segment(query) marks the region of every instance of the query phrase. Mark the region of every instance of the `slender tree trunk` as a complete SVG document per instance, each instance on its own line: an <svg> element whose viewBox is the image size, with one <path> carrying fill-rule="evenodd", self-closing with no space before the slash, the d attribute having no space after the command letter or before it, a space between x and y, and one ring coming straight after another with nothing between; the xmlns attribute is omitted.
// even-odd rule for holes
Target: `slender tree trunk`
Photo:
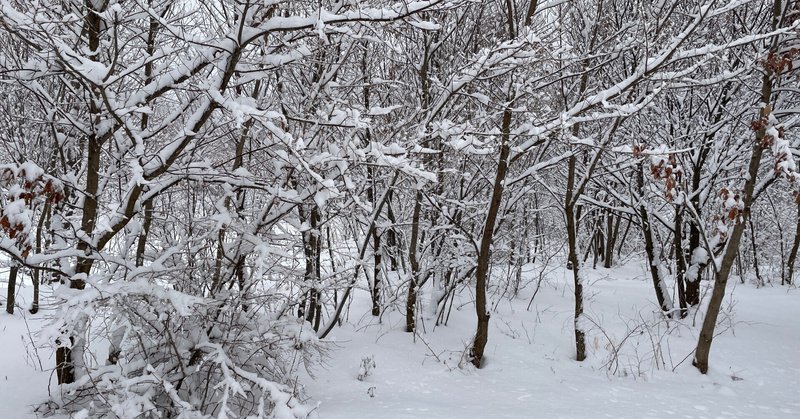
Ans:
<svg viewBox="0 0 800 419"><path fill-rule="evenodd" d="M618 245L616 250L617 252L617 257L621 257L623 248L626 242L626 240L631 228L632 222L631 218L625 217L626 226L621 237L618 240L619 245Z"/></svg>
<svg viewBox="0 0 800 419"><path fill-rule="evenodd" d="M569 252L568 259L568 263L571 268L573 276L575 301L573 322L576 348L576 361L585 361L586 355L585 333L582 328L581 319L584 311L583 302L583 283L580 263L578 258L577 239L578 234L573 194L574 194L577 158L573 155L568 158L568 170L567 189L565 201L565 214Z"/></svg>
<svg viewBox="0 0 800 419"><path fill-rule="evenodd" d="M398 261L398 244L397 235L395 231L396 219L394 212L392 203L393 197L393 192L389 189L386 206L387 213L387 218L391 225L384 233L386 237L385 244L381 247L387 250L387 254L389 259L389 267L391 271L395 272L399 270Z"/></svg>
<svg viewBox="0 0 800 419"><path fill-rule="evenodd" d="M15 300L16 289L16 285L18 273L18 266L12 266L9 271L8 282L7 294L6 311L10 314L14 314Z"/></svg>
<svg viewBox="0 0 800 419"><path fill-rule="evenodd" d="M678 291L678 296L680 311L680 317L685 318L688 313L688 308L686 299L685 284L685 280L684 275L686 271L686 267L685 252L683 248L683 204L679 204L675 206L674 241L674 252L676 264L676 283Z"/></svg>
<svg viewBox="0 0 800 419"><path fill-rule="evenodd" d="M409 243L409 261L411 270L409 278L409 284L406 303L406 332L415 332L416 328L416 311L417 289L420 267L417 253L419 237L419 228L421 213L421 207L422 195L421 191L417 191L415 197L410 236Z"/></svg>
<svg viewBox="0 0 800 419"><path fill-rule="evenodd" d="M800 198L796 198L797 203L796 208L796 228L792 247L788 259L787 266L788 272L787 277L788 279L786 283L790 285L794 283L794 276L796 261L798 253L798 249L800 249Z"/></svg>
<svg viewBox="0 0 800 419"><path fill-rule="evenodd" d="M40 298L40 294L41 274L39 269L33 269L31 273L33 288L33 292L31 308L29 310L30 314L35 314L39 312Z"/></svg>
<svg viewBox="0 0 800 419"><path fill-rule="evenodd" d="M88 237L92 237L96 223L98 207L97 195L99 191L101 158L103 142L93 131L87 135L86 166L86 183L84 189L82 207L81 230ZM85 345L84 332L89 319L84 313L77 321L69 342L57 342L59 346L56 351L56 374L59 384L69 384L74 382L77 374L83 373L75 370L83 367L83 360ZM87 2L87 11L84 17L88 50L93 52L92 60L99 60L100 34L102 29L100 13L104 10L96 10L91 2ZM83 290L93 264L93 259L86 257L78 257L75 266L75 275L69 279L70 283L69 288ZM88 101L89 116L95 124L100 124L100 110L96 102L100 95L94 91ZM80 240L76 247L80 254L89 254L92 250L92 244L84 240Z"/></svg>
<svg viewBox="0 0 800 419"><path fill-rule="evenodd" d="M374 226L368 233L372 239L373 263L372 282L370 288L371 304L372 302L371 313L374 316L379 316L381 312L380 300L381 298L381 266L382 260L381 237L377 226ZM367 191L368 199L373 203L377 195L374 168L369 167L368 172L371 183Z"/></svg>
<svg viewBox="0 0 800 419"><path fill-rule="evenodd" d="M598 222L596 238L595 245L594 264L594 268L596 268L597 262L598 259L603 261L605 256L605 246L607 239L606 235L607 233L607 228L604 228L603 221L607 222L607 214L602 215L598 214Z"/></svg>
<svg viewBox="0 0 800 419"><path fill-rule="evenodd" d="M607 214L607 240L605 248L604 265L605 268L612 268L613 266L614 250L616 243L622 216L614 216L610 209Z"/></svg>
<svg viewBox="0 0 800 419"><path fill-rule="evenodd" d="M749 217L747 221L749 226L750 232L750 236L751 248L753 255L753 265L754 271L756 276L757 286L760 287L764 286L764 281L761 275L759 266L758 261L758 252L756 240L756 233L752 221L752 217Z"/></svg>
<svg viewBox="0 0 800 419"><path fill-rule="evenodd" d="M542 250L543 246L543 233L541 227L539 211L539 207L538 194L534 191L533 200L535 210L533 218L534 235L532 252L528 252L526 256L526 261L530 263L535 262L538 255Z"/></svg>
<svg viewBox="0 0 800 419"><path fill-rule="evenodd" d="M667 317L671 317L672 303L666 288L665 280L662 276L661 267L662 261L655 251L654 240L648 211L645 202L643 163L639 162L636 169L636 177L640 203L639 206L639 216L643 235L645 242L645 250L649 265L652 280L657 300L660 307Z"/></svg>
<svg viewBox="0 0 800 419"><path fill-rule="evenodd" d="M696 224L697 220L693 220L690 225L689 250L690 248L689 256L692 267L693 275L687 278L686 285L686 298L688 306L697 306L700 302L700 286L704 265L694 260L694 254L697 249L700 249L701 232L699 228Z"/></svg>
<svg viewBox="0 0 800 419"><path fill-rule="evenodd" d="M580 362L586 359L586 352L585 333L582 320L584 310L583 287L583 280L580 263L578 257L578 222L580 218L581 208L578 204L578 199L583 192L586 183L577 184L576 174L577 158L574 152L568 157L568 171L565 198L565 212L568 246L568 267L572 268L574 287L574 311L573 322L576 350L576 360ZM581 78L578 93L579 97L584 95L587 89L589 71L585 71ZM586 169L586 176L590 175L601 155L602 147L597 153L593 162ZM594 46L597 37L598 25L594 25L589 45L590 51ZM572 126L571 133L573 137L577 137L580 131L580 124L576 123ZM586 58L581 65L585 70L589 69L590 59ZM619 125L621 119L616 119L610 135L616 130ZM599 1L597 4L599 16L603 2Z"/></svg>
<svg viewBox="0 0 800 419"><path fill-rule="evenodd" d="M135 258L135 262L137 267L143 266L144 258L149 231L152 222L153 204L152 198L146 200L143 205L143 214L144 218L142 228L138 240ZM148 36L147 38L146 51L149 56L153 55L155 51L155 39L159 26L159 22L155 16L151 16L149 20ZM146 85L152 82L153 65L153 61L148 61L145 65L144 71L145 77L144 84ZM148 113L143 113L140 123L140 129L143 131L148 128L150 116ZM148 0L148 5L151 6L151 0Z"/></svg>
<svg viewBox="0 0 800 419"><path fill-rule="evenodd" d="M476 332L471 349L471 362L475 367L480 368L483 359L485 347L488 340L488 331L490 314L487 310L486 297L486 290L491 254L491 246L493 241L496 221L502 201L504 186L508 165L508 159L510 152L510 129L512 117L512 109L506 108L503 114L501 133L502 137L501 141L499 161L493 186L491 200L483 227L477 261L476 272L476 301L475 306L477 318L477 325Z"/></svg>
<svg viewBox="0 0 800 419"><path fill-rule="evenodd" d="M477 318L476 332L470 352L471 362L476 368L480 368L483 360L485 347L488 340L488 333L490 314L487 310L486 297L486 289L491 257L491 248L494 236L497 217L502 201L510 151L510 135L512 119L512 111L509 106L513 99L513 81L510 80L506 97L507 104L502 116L500 154L492 190L492 195L480 239L480 246L478 251L476 269L475 307ZM506 0L506 16L510 40L516 37L516 25L513 2ZM528 10L528 15L532 16L535 11L535 5L533 10Z"/></svg>
<svg viewBox="0 0 800 419"><path fill-rule="evenodd" d="M701 239L700 218L701 214L700 195L699 190L701 186L701 173L705 158L706 148L703 144L697 155L697 159L694 164L691 183L693 192L689 204L694 210L696 217L692 219L689 225L689 267L687 271L689 275L684 274L685 280L685 292L687 305L693 307L699 305L700 301L700 287L705 261L695 260L695 254L701 247Z"/></svg>
<svg viewBox="0 0 800 419"><path fill-rule="evenodd" d="M304 251L305 265L304 282L309 288L304 301L300 306L299 317L303 317L313 325L316 323L317 313L320 309L318 288L320 283L320 268L319 264L320 260L319 252L321 248L319 243L320 239L319 223L320 219L319 207L312 203L312 207L308 210L301 210L301 218L304 222L308 222L309 229L302 233L303 247Z"/></svg>
<svg viewBox="0 0 800 419"><path fill-rule="evenodd" d="M99 187L101 149L102 145L95 135L91 134L88 140L86 193L83 199L81 230L89 237L92 235L96 221L98 203L96 198ZM59 384L69 384L74 382L76 377L76 367L82 367L85 346L84 329L89 320L84 313L76 322L73 334L69 339L69 343L63 342L56 342L60 345L56 350L56 374ZM76 262L75 275L69 279L69 288L81 290L85 288L85 279L89 276L93 263L93 259L85 257L79 257ZM83 254L87 254L91 251L89 242L81 240L76 247Z"/></svg>
<svg viewBox="0 0 800 419"><path fill-rule="evenodd" d="M373 245L373 280L371 292L372 302L372 308L371 312L373 316L379 316L381 312L381 307L380 303L381 295L381 275L382 260L380 235L376 228L372 230Z"/></svg>
<svg viewBox="0 0 800 419"><path fill-rule="evenodd" d="M38 222L37 227L35 243L35 250L37 254L40 254L42 250L42 237L46 220L50 218L51 207L50 203L46 203L42 212L42 214ZM33 294L33 299L30 311L31 314L36 314L39 310L40 289L41 279L41 269L33 269L32 272Z"/></svg>
<svg viewBox="0 0 800 419"><path fill-rule="evenodd" d="M763 141L767 131L763 128L757 131L748 168L743 194L744 209L742 213L743 221L734 226L717 272L712 293L703 323L695 353L693 364L703 374L707 373L709 356L717 320L725 293L727 281L737 254L745 225L750 216L754 190L763 149ZM772 81L769 73L765 73L762 78L761 101L765 104L760 113L760 118L767 119L771 113L770 107L772 92ZM780 16L780 0L775 0L774 7L774 16ZM777 22L773 21L773 26L777 26Z"/></svg>
<svg viewBox="0 0 800 419"><path fill-rule="evenodd" d="M142 224L142 228L139 235L135 257L135 262L137 267L143 266L144 260L144 255L146 250L147 240L152 222L153 204L151 199L149 199L144 202L143 209L143 213L144 219Z"/></svg>
<svg viewBox="0 0 800 419"><path fill-rule="evenodd" d="M743 266L741 254L740 250L738 253L737 251L736 261L737 275L739 276L741 284L742 283L744 283L744 278L746 274L746 272Z"/></svg>

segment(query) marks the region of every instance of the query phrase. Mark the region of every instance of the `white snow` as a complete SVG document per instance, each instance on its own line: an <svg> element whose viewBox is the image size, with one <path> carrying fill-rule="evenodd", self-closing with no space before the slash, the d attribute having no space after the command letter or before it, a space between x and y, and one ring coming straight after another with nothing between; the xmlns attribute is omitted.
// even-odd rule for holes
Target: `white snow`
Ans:
<svg viewBox="0 0 800 419"><path fill-rule="evenodd" d="M652 289L642 262L617 269L587 269L587 311L589 358L582 363L575 362L572 326L571 272L559 268L536 297L530 311L525 310L530 294L521 295L510 303L502 300L492 314L486 365L480 370L458 367L474 326L474 310L471 303L453 311L449 326L435 326L433 317L424 318L425 331L415 339L403 330L404 318L396 312L385 314L381 323L367 315L353 314L350 325L334 331L335 345L329 361L306 385L307 392L319 402L319 418L379 417L384 418L589 418L659 418L676 417L699 418L792 418L800 416L800 402L795 393L800 380L800 360L795 354L800 331L792 322L800 313L800 291L779 287L758 289L748 286L732 284L733 297L732 317L722 320L719 329L726 330L713 341L710 374L701 376L690 363L703 313L684 320L672 322L669 330L660 317ZM357 379L362 358L371 356L376 365L362 382ZM364 291L351 308L351 313L365 313L368 299ZM618 362L613 362L611 342L619 348Z"/></svg>
<svg viewBox="0 0 800 419"><path fill-rule="evenodd" d="M574 361L571 272L557 267L535 298L529 312L525 309L532 290L510 301L494 299L485 368L464 367L463 356L474 326L474 312L468 291L457 297L449 324L436 326L430 307L421 310L420 333L415 337L404 331L404 319L399 310L385 313L381 321L366 314L369 301L366 291L357 291L348 322L331 334L328 360L300 383L317 408L314 414L320 418L528 418L532 417L565 418L607 417L612 418L663 418L667 417L710 418L794 418L800 416L800 402L795 395L800 381L800 358L796 357L800 331L794 323L800 315L800 290L776 286L761 288L731 283L719 327L723 332L715 338L709 375L700 375L690 364L693 351L702 313L668 324L659 315L644 263L635 262L614 270L584 268L587 297L585 319L589 357L582 364ZM57 389L52 373L53 355L29 330L37 330L53 308L46 305L39 315L26 313L32 289L28 281L19 291L16 315L0 314L0 337L5 347L0 362L0 403L7 418L35 418L31 407L46 400L49 382L51 391ZM532 277L532 265L525 265L525 278ZM0 299L4 304L5 283L0 282Z"/></svg>

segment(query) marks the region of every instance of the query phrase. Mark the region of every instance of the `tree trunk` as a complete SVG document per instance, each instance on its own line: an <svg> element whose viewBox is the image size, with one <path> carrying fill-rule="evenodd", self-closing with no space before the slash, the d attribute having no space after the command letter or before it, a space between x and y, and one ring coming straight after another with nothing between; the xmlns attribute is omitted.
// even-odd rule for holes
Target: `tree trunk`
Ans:
<svg viewBox="0 0 800 419"><path fill-rule="evenodd" d="M18 266L12 266L9 271L8 281L6 309L7 313L14 314L15 298L17 277L18 273Z"/></svg>
<svg viewBox="0 0 800 419"><path fill-rule="evenodd" d="M143 266L144 260L144 255L152 219L153 208L152 199L149 199L144 202L143 211L144 218L141 231L139 235L135 257L135 263L137 267Z"/></svg>
<svg viewBox="0 0 800 419"><path fill-rule="evenodd" d="M701 231L697 224L700 220L693 220L690 225L689 238L689 254L691 267L690 268L693 272L692 276L687 277L686 286L686 301L689 306L697 306L700 302L700 286L704 265L694 260L694 254L696 250L700 249ZM695 205L695 209L699 212L699 208Z"/></svg>
<svg viewBox="0 0 800 419"><path fill-rule="evenodd" d="M409 244L409 261L411 269L406 304L406 332L415 332L417 289L418 279L420 268L417 254L419 237L419 224L421 213L421 205L422 195L421 191L417 191L415 195L414 209L413 209L411 230Z"/></svg>
<svg viewBox="0 0 800 419"><path fill-rule="evenodd" d="M800 247L800 199L795 198L797 199L796 225L796 229L793 243L788 259L787 266L788 270L787 279L788 277L787 284L790 285L794 283L794 274L798 250Z"/></svg>
<svg viewBox="0 0 800 419"><path fill-rule="evenodd" d="M98 204L97 197L100 181L100 172L103 142L93 131L87 135L86 166L86 183L84 189L82 208L81 229L86 237L92 237L97 218ZM68 345L63 342L56 342L60 345L56 351L56 373L59 384L68 384L73 383L76 377L76 366L82 366L85 345L84 328L88 323L87 315L83 314L77 321ZM89 51L97 52L100 45L101 20L100 15L101 10L90 9L84 18L86 25ZM85 286L85 280L90 274L94 259L82 256L77 258L75 269L75 275L69 279L71 289L83 290ZM92 244L84 240L79 240L76 247L80 254L88 255L93 251ZM99 120L100 110L93 99L89 99L89 112L94 118Z"/></svg>
<svg viewBox="0 0 800 419"><path fill-rule="evenodd" d="M686 267L685 252L683 248L683 204L679 204L675 206L674 241L674 253L676 264L676 283L678 291L678 296L680 311L680 317L685 318L688 313L688 309L685 288L685 280L684 275L686 271Z"/></svg>
<svg viewBox="0 0 800 419"><path fill-rule="evenodd" d="M374 226L367 234L371 235L372 240L373 260L372 282L370 288L371 304L372 302L371 313L374 316L379 316L381 312L380 300L381 294L381 267L382 259L381 238L377 226ZM374 168L369 167L368 172L371 183L367 191L368 199L373 203L377 194Z"/></svg>
<svg viewBox="0 0 800 419"><path fill-rule="evenodd" d="M576 347L576 361L582 361L586 359L586 353L585 334L580 321L583 315L583 283L580 270L581 268L578 257L577 240L577 228L573 194L575 186L575 175L577 159L573 154L568 161L568 170L567 189L565 203L565 213L568 244L569 249L568 262L573 274L575 305L573 321Z"/></svg>
<svg viewBox="0 0 800 419"><path fill-rule="evenodd" d="M697 158L694 162L691 184L692 184L692 192L689 205L693 208L696 217L691 220L689 227L689 267L687 271L690 275L684 275L685 279L685 291L686 301L688 306L697 306L700 302L700 287L702 276L702 272L706 263L694 259L695 252L701 249L701 239L700 218L701 214L700 195L699 191L702 179L701 174L702 169L708 149L704 142L697 154Z"/></svg>
<svg viewBox="0 0 800 419"><path fill-rule="evenodd" d="M483 227L477 260L476 273L476 299L475 306L477 318L477 327L470 353L472 365L480 369L483 358L485 347L488 340L488 329L490 316L486 306L486 290L491 252L491 246L493 241L495 225L501 204L508 164L508 159L510 152L510 130L512 115L511 109L506 108L503 114L500 151L499 161L493 186L491 200Z"/></svg>
<svg viewBox="0 0 800 419"><path fill-rule="evenodd" d="M645 202L643 163L639 162L636 169L636 174L637 186L639 194L639 216L643 235L645 242L645 250L649 265L652 280L658 304L667 317L671 317L672 303L666 288L665 280L662 276L661 267L662 261L655 251L653 235L648 211Z"/></svg>
<svg viewBox="0 0 800 419"><path fill-rule="evenodd" d="M751 217L749 217L747 221L749 226L750 231L751 247L753 255L753 266L756 277L757 287L761 287L764 286L764 281L761 274L758 262L758 252L756 240L756 234Z"/></svg>
<svg viewBox="0 0 800 419"><path fill-rule="evenodd" d="M35 250L37 254L40 254L42 250L42 238L45 228L46 220L49 220L50 214L52 210L50 203L46 203L43 209L42 214L38 222L35 238ZM31 307L29 311L32 315L38 313L39 309L41 274L41 269L33 269L32 272L33 295Z"/></svg>
<svg viewBox="0 0 800 419"><path fill-rule="evenodd" d="M757 131L755 141L752 146L752 152L748 168L743 194L744 208L742 212L743 221L734 226L717 273L712 293L700 334L694 357L693 364L703 374L707 373L709 355L718 316L725 293L727 281L737 254L745 226L745 222L749 219L755 186L760 162L763 151L762 144L767 130L763 128ZM772 85L770 75L765 73L762 79L761 100L764 105L759 116L764 119L768 118L771 113L770 105L772 93ZM775 16L780 16L779 0L775 0Z"/></svg>
<svg viewBox="0 0 800 419"><path fill-rule="evenodd" d="M617 256L620 257L622 256L622 251L631 227L632 221L631 219L626 217L626 226L624 231L623 232L621 239L618 240L619 244L617 247Z"/></svg>
<svg viewBox="0 0 800 419"><path fill-rule="evenodd" d="M312 326L317 325L313 330L318 331L318 325L316 321L318 316L318 312L321 308L319 301L319 294L318 290L320 282L320 235L319 226L320 216L319 207L312 203L312 207L307 211L300 207L301 218L304 222L308 222L309 229L303 232L302 236L305 264L304 280L305 284L309 289L298 313L299 317L304 317Z"/></svg>
<svg viewBox="0 0 800 419"><path fill-rule="evenodd" d="M397 235L395 231L395 226L397 222L393 209L392 203L393 197L393 191L389 190L388 194L386 207L387 211L387 218L391 225L384 233L386 237L385 244L381 247L387 250L387 254L389 261L389 269L395 272L399 269L397 253L398 255L398 244Z"/></svg>
<svg viewBox="0 0 800 419"><path fill-rule="evenodd" d="M614 249L619 231L621 216L614 217L613 213L608 209L607 216L607 233L605 249L604 264L604 268L612 268L613 264Z"/></svg>

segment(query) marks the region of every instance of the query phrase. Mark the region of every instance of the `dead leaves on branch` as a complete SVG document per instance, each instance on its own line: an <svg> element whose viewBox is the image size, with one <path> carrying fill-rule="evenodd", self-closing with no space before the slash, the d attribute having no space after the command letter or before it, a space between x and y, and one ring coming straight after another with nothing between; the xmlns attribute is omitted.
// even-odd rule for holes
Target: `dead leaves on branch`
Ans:
<svg viewBox="0 0 800 419"><path fill-rule="evenodd" d="M31 162L27 162L20 165L13 164L0 166L0 232L14 241L20 252L22 258L26 258L33 249L31 235L33 228L33 219L38 208L42 205L54 205L64 200L65 194L63 184L59 181L45 174L43 170Z"/></svg>

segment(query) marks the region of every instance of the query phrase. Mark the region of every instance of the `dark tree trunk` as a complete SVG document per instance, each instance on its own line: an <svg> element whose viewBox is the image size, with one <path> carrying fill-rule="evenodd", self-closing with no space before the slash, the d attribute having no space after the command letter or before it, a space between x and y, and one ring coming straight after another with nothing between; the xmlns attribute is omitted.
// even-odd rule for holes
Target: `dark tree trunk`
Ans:
<svg viewBox="0 0 800 419"><path fill-rule="evenodd" d="M573 154L568 161L568 169L567 190L565 202L565 212L569 252L568 261L568 266L572 270L574 286L574 295L575 299L573 320L576 349L576 361L585 361L586 355L585 332L581 328L580 320L583 314L583 282L581 278L580 265L577 252L577 228L573 194L575 186L576 157Z"/></svg>
<svg viewBox="0 0 800 419"><path fill-rule="evenodd" d="M479 369L482 363L485 347L488 340L488 331L490 315L487 310L486 297L486 290L492 245L497 217L500 209L508 165L508 159L510 152L510 131L512 116L512 110L507 108L504 112L501 131L502 135L498 165L492 191L492 196L483 228L477 260L476 273L476 299L475 306L477 318L477 327L470 353L472 364Z"/></svg>
<svg viewBox="0 0 800 419"><path fill-rule="evenodd" d="M626 226L624 232L623 230L623 234L619 240L619 244L617 247L617 257L621 257L624 244L625 244L627 237L629 233L632 222L630 218L626 217L625 222L626 220Z"/></svg>
<svg viewBox="0 0 800 419"><path fill-rule="evenodd" d="M695 260L694 255L701 245L701 230L699 225L700 221L700 195L698 191L700 187L701 179L700 173L702 165L702 160L695 165L692 177L692 189L694 192L690 201L690 204L696 213L697 219L692 219L689 228L689 250L688 254L689 260L693 274L687 280L685 290L686 301L688 306L697 306L700 302L700 285L702 276L702 272L705 264ZM703 155L699 155L698 159L703 159Z"/></svg>
<svg viewBox="0 0 800 419"><path fill-rule="evenodd" d="M655 252L654 240L648 211L645 204L644 187L644 171L643 164L639 162L636 169L636 177L640 203L638 211L643 235L645 242L645 250L649 266L657 301L663 312L669 317L671 316L672 305L667 292L664 278L662 278L660 267L661 263L660 257Z"/></svg>
<svg viewBox="0 0 800 419"><path fill-rule="evenodd" d="M757 176L763 150L763 141L767 131L763 128L757 131L748 168L743 194L744 209L742 213L743 221L734 226L717 272L713 289L696 348L693 364L703 374L707 373L709 356L717 320L725 292L726 285L739 248L745 224L749 218ZM769 73L765 73L762 78L761 99L765 106L760 113L759 118L768 118L771 113L770 105L772 93L772 81ZM775 0L774 16L780 16L779 0ZM773 26L777 26L777 18L773 22Z"/></svg>
<svg viewBox="0 0 800 419"><path fill-rule="evenodd" d="M678 204L675 209L674 238L674 252L676 264L676 283L678 291L678 296L680 311L680 317L685 318L688 313L688 308L686 299L685 284L685 280L684 275L686 271L686 267L685 252L683 248L683 218L682 216L684 208L682 204Z"/></svg>
<svg viewBox="0 0 800 419"><path fill-rule="evenodd" d="M33 269L32 272L33 295L31 307L28 311L32 314L38 313L39 309L40 291L41 277L41 273L39 269Z"/></svg>
<svg viewBox="0 0 800 419"><path fill-rule="evenodd" d="M530 263L535 262L536 258L543 247L543 234L540 221L539 210L538 194L534 192L533 198L535 210L533 218L534 235L533 242L533 248L531 253L530 251L527 255L526 261Z"/></svg>
<svg viewBox="0 0 800 419"><path fill-rule="evenodd" d="M42 237L45 227L46 220L49 220L52 209L50 203L46 203L43 210L37 225L37 229L35 237L35 250L37 254L40 254L42 250ZM39 310L41 276L41 269L32 269L33 299L30 311L31 314L36 314Z"/></svg>
<svg viewBox="0 0 800 419"><path fill-rule="evenodd" d="M66 384L74 382L75 377L74 374L74 365L71 359L71 349L68 347L59 347L56 351L56 372L58 384ZM73 340L71 337L70 342L71 344Z"/></svg>
<svg viewBox="0 0 800 419"><path fill-rule="evenodd" d="M788 258L787 267L788 271L786 283L790 285L794 283L794 274L798 250L800 247L800 198L796 198L797 202L796 225L796 229L795 233L792 247Z"/></svg>
<svg viewBox="0 0 800 419"><path fill-rule="evenodd" d="M56 350L56 373L58 384L69 384L75 382L75 364L72 353L72 347L75 343L75 339L70 336L68 344L58 341L56 342L60 345ZM85 281L70 281L70 288L75 289L84 289L85 285ZM91 269L91 264L82 264L79 262L78 267L84 266L84 269Z"/></svg>
<svg viewBox="0 0 800 419"><path fill-rule="evenodd" d="M765 286L764 281L761 275L759 266L758 261L758 252L756 240L757 240L756 234L752 220L752 216L747 221L749 226L750 232L750 236L751 248L753 256L753 266L756 277L757 285L759 287Z"/></svg>
<svg viewBox="0 0 800 419"><path fill-rule="evenodd" d="M395 272L399 269L398 262L398 244L397 235L395 231L396 219L393 209L392 203L393 197L393 192L389 189L388 194L386 208L387 206L387 217L391 225L385 232L386 239L383 248L387 250L389 261L390 270Z"/></svg>
<svg viewBox="0 0 800 419"><path fill-rule="evenodd" d="M320 283L320 257L319 253L321 248L319 227L320 215L319 208L314 204L309 211L302 211L301 218L309 223L309 229L302 233L305 262L305 267L304 280L309 289L299 312L299 317L304 317L312 326L316 325L314 330L317 331L319 326L316 321L320 307L318 290Z"/></svg>
<svg viewBox="0 0 800 419"><path fill-rule="evenodd" d="M12 266L9 271L8 282L7 294L6 311L10 314L14 314L15 300L16 286L18 271L18 266Z"/></svg>
<svg viewBox="0 0 800 419"><path fill-rule="evenodd" d="M372 237L373 263L372 282L370 288L371 304L372 302L371 313L374 316L379 316L381 312L380 300L381 296L381 266L382 260L381 237L379 232L377 226L373 226L373 228L367 233ZM375 179L375 168L369 167L368 172L371 184L367 191L368 199L374 203L377 195L377 187ZM367 135L369 139L369 131Z"/></svg>
<svg viewBox="0 0 800 419"><path fill-rule="evenodd" d="M421 205L422 195L421 191L417 191L415 198L409 244L409 261L411 270L409 279L409 283L406 304L406 332L415 332L416 328L416 311L417 289L420 267L417 253L419 237L419 225L421 213Z"/></svg>
<svg viewBox="0 0 800 419"><path fill-rule="evenodd" d="M149 199L144 202L143 209L143 214L144 218L141 231L138 239L135 257L135 262L137 267L143 266L144 260L144 254L146 250L147 239L152 221L153 206L152 199Z"/></svg>
<svg viewBox="0 0 800 419"><path fill-rule="evenodd" d="M372 307L371 314L374 316L379 316L381 312L380 300L381 296L381 268L382 260L380 235L376 228L372 230L373 246L373 280L371 292L372 302Z"/></svg>
<svg viewBox="0 0 800 419"><path fill-rule="evenodd" d="M696 273L686 281L686 301L689 306L697 306L700 302L700 286L704 264L694 261L694 252L700 248L701 230L697 224L698 220L693 220L690 225L689 248L689 253L690 261ZM696 210L699 207L695 206Z"/></svg>
<svg viewBox="0 0 800 419"><path fill-rule="evenodd" d="M607 213L607 233L605 249L604 264L604 268L611 268L613 264L614 249L619 231L620 223L622 217L618 216L615 217L613 213L609 210Z"/></svg>

